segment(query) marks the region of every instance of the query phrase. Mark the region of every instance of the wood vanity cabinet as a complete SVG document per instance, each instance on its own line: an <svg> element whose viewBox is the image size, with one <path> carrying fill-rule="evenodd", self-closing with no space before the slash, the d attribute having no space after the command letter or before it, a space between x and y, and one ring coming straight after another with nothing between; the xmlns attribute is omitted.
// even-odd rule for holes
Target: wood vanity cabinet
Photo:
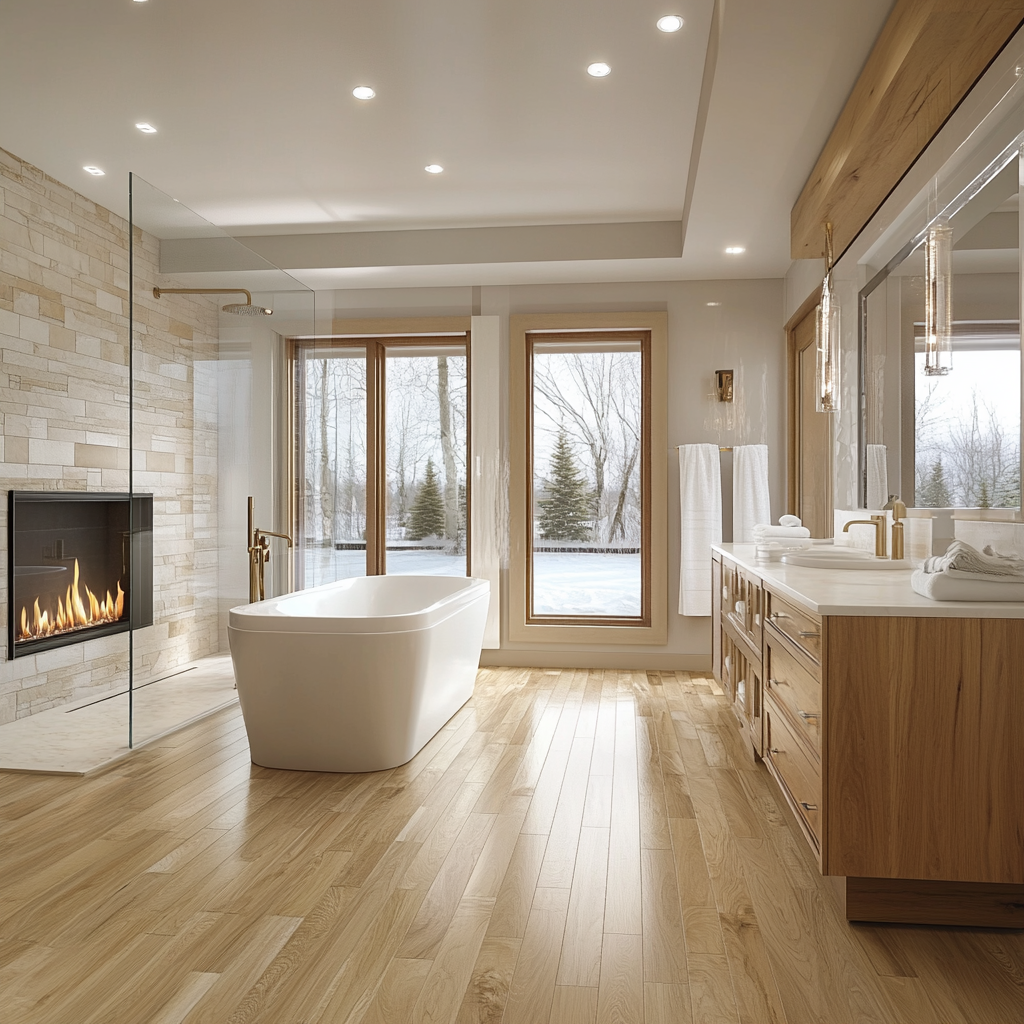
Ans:
<svg viewBox="0 0 1024 1024"><path fill-rule="evenodd" d="M718 677L732 702L733 709L756 755L760 757L763 751L763 699L762 642L764 614L764 591L759 578L726 559L713 563L713 586L720 575L721 582L714 591L720 596L721 606L715 619L720 625L717 643L721 653ZM713 635L713 649L716 642Z"/></svg>
<svg viewBox="0 0 1024 1024"><path fill-rule="evenodd" d="M720 676L741 724L805 836L824 875L834 877L850 920L1024 928L1024 619L919 616L819 615L741 564L732 565L716 551L723 575L722 602L713 626L722 650ZM761 590L760 647L755 651L743 612L755 601L753 581Z"/></svg>

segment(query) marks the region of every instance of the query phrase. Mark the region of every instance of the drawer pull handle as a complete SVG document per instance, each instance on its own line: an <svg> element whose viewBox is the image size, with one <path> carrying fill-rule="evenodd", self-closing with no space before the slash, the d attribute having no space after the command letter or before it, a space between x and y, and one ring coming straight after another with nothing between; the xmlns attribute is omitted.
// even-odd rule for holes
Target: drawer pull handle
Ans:
<svg viewBox="0 0 1024 1024"><path fill-rule="evenodd" d="M769 753L774 754L781 754L785 752L780 748L774 747L769 749Z"/></svg>
<svg viewBox="0 0 1024 1024"><path fill-rule="evenodd" d="M820 632L816 631L798 631L798 635L802 638L820 638Z"/></svg>
<svg viewBox="0 0 1024 1024"><path fill-rule="evenodd" d="M804 801L799 801L800 805L807 811L817 811L818 809L817 805L814 805Z"/></svg>
<svg viewBox="0 0 1024 1024"><path fill-rule="evenodd" d="M775 620L789 618L787 614L780 612L774 612L770 614L770 619Z"/></svg>
<svg viewBox="0 0 1024 1024"><path fill-rule="evenodd" d="M810 713L803 711L798 711L799 717L805 721L811 719L817 719L821 716L817 713Z"/></svg>

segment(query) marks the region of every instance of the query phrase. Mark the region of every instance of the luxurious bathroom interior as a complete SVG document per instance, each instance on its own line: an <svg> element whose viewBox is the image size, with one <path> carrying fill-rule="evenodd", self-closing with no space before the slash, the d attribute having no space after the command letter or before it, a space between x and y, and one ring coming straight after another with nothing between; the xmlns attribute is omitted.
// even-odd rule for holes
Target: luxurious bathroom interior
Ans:
<svg viewBox="0 0 1024 1024"><path fill-rule="evenodd" d="M255 131L172 128L172 106L123 99L132 145L90 148L42 131L59 106L54 87L0 119L0 442L7 498L0 596L8 631L0 694L0 1021L23 1024L63 1021L528 1024L855 1021L986 1024L1024 1020L1024 544L1022 504L1021 193L1024 188L1024 3L694 1L597 12L565 112L539 114L535 95L514 115L493 96L451 102L503 110L517 154L477 127L456 143L407 144L421 182L396 176L396 126L415 141L422 97L389 81L384 61L351 61L343 128L370 153L349 201L323 170L343 149L268 154L271 182ZM166 0L125 0L93 26L58 0L0 15L4 36L39 48L57 11L68 62L76 34L137 44L144 16L170 31ZM452 1L413 30L453 56L452 23L481 46L499 31L499 5ZM554 60L533 34L570 39L571 3L507 26L535 62ZM685 121L634 183L623 177L672 111ZM791 45L807 58L791 80L776 67L756 102L765 39L777 65ZM338 21L370 50L385 29L341 3ZM578 125L609 124L623 139L604 179L588 170L611 148ZM249 162L221 175L185 162L235 148ZM750 165L764 121L777 133L761 168ZM306 23L278 30L282 48L311 42ZM0 73L5 88L29 65L21 56ZM144 81L146 44L124 72ZM200 105L173 68L184 111ZM643 88L654 97L643 117L630 112ZM382 108L388 133L365 127Z"/></svg>

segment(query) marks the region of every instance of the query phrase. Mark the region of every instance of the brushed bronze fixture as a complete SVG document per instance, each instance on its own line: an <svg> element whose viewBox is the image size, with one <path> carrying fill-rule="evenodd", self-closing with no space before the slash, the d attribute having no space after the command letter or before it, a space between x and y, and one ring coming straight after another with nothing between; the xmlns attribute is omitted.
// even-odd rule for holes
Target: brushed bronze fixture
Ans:
<svg viewBox="0 0 1024 1024"><path fill-rule="evenodd" d="M874 515L868 520L855 520L847 522L843 528L843 533L848 532L851 525L870 525L875 527L876 534L875 539L875 556L882 558L886 557L886 537L885 533L886 517L883 515Z"/></svg>
<svg viewBox="0 0 1024 1024"><path fill-rule="evenodd" d="M719 402L732 402L734 395L734 371L730 369L715 370L717 396Z"/></svg>
<svg viewBox="0 0 1024 1024"><path fill-rule="evenodd" d="M286 540L289 548L292 548L292 539L289 535L254 527L254 499L249 495L248 500L248 545L247 549L249 557L249 603L255 603L265 599L265 588L264 567L270 559L269 544L269 537L273 536Z"/></svg>
<svg viewBox="0 0 1024 1024"><path fill-rule="evenodd" d="M905 536L905 530L903 520L906 516L907 510L905 504L898 498L893 501L892 509L893 515L891 550L891 560L903 560L905 548L904 542Z"/></svg>
<svg viewBox="0 0 1024 1024"><path fill-rule="evenodd" d="M241 288L163 288L153 287L153 297L158 298L165 294L245 294L247 303L230 303L221 307L222 311L236 315L251 315L255 316L272 315L273 309L261 306L253 305L251 293L247 289Z"/></svg>

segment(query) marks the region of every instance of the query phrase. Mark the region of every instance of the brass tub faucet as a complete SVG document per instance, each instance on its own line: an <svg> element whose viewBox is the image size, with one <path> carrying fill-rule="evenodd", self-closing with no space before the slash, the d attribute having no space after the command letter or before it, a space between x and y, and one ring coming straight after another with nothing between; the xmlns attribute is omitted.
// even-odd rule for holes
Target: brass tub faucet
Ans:
<svg viewBox="0 0 1024 1024"><path fill-rule="evenodd" d="M288 547L292 548L292 539L289 535L254 527L254 499L249 495L248 500L248 545L247 549L249 557L249 603L265 600L265 587L264 568L270 558L269 545L269 537L273 536L286 540Z"/></svg>

